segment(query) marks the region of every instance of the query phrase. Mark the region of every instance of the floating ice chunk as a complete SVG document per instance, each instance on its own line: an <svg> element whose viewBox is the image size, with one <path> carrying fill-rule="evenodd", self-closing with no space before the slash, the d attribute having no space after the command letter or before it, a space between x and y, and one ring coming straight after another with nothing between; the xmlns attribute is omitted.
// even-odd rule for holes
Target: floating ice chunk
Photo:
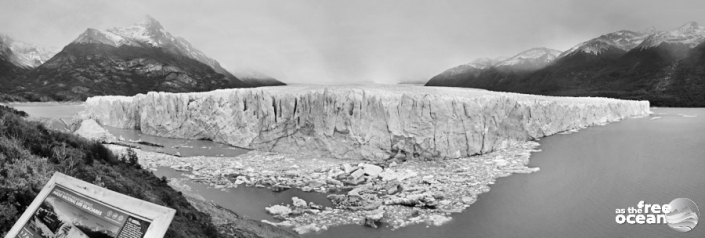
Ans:
<svg viewBox="0 0 705 238"><path fill-rule="evenodd" d="M266 211L273 215L280 215L284 216L289 215L292 211L289 207L280 205L272 205L274 206L264 208Z"/></svg>

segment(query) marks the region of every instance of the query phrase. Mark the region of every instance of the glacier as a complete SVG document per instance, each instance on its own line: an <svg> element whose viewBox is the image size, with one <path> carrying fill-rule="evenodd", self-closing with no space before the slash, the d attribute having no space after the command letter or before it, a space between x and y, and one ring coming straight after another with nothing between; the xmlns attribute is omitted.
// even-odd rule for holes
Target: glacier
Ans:
<svg viewBox="0 0 705 238"><path fill-rule="evenodd" d="M81 116L86 119L93 119L105 126L136 129L146 134L165 137L208 140L256 150L360 160L411 159L429 160L466 157L490 152L520 143L558 133L649 114L649 102L585 97L555 97L496 92L473 89L392 85L347 85L343 86L293 86L219 90L199 93L175 93L153 92L131 96L101 96L88 98Z"/></svg>

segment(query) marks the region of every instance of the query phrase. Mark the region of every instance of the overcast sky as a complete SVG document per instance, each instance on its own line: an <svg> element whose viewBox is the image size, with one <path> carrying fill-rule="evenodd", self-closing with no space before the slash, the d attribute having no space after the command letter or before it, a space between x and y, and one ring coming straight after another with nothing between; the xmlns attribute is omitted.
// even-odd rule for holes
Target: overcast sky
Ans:
<svg viewBox="0 0 705 238"><path fill-rule="evenodd" d="M427 0L331 0L173 1L148 1L0 0L0 32L19 40L41 45L63 47L88 28L105 29L117 26L126 26L139 21L147 14L153 16L173 35L182 36L203 52L219 61L226 69L255 69L289 83L345 84L350 83L395 83L401 80L425 80L446 69L482 57L510 56L532 47L546 47L563 50L602 34L624 29L641 30L654 27L658 30L671 30L689 21L705 22L705 0L675 0L659 1L637 0Z"/></svg>

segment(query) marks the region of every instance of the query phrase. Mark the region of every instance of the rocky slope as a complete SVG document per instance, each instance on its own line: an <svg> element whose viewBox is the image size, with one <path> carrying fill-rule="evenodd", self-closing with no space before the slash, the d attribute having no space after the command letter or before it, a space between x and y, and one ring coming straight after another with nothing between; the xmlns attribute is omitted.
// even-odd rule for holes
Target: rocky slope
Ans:
<svg viewBox="0 0 705 238"><path fill-rule="evenodd" d="M461 89L403 86L378 86L374 87L356 86L334 87L312 86L249 88L199 93L151 93L128 97L112 96L94 97L87 99L84 117L94 119L104 125L123 128L136 128L147 134L180 138L206 139L238 146L267 151L307 154L339 158L381 160L394 158L400 160L414 159L457 158L494 151L514 144L564 131L650 113L647 101L627 101L599 98L550 97Z"/></svg>
<svg viewBox="0 0 705 238"><path fill-rule="evenodd" d="M9 85L19 76L29 71L25 68L18 66L12 62L11 58L6 56L6 53L0 53L0 84L4 85L0 88L0 93L8 90L13 86Z"/></svg>

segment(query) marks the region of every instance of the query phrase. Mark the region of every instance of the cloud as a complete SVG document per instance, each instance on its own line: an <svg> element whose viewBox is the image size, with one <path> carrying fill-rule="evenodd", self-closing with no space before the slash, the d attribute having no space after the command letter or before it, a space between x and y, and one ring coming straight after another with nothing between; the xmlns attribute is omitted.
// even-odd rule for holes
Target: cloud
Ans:
<svg viewBox="0 0 705 238"><path fill-rule="evenodd" d="M705 1L685 0L680 1L606 0L583 1L523 0L489 0L467 1L458 0L434 1L407 0L305 1L301 0L281 1L269 0L247 1L89 1L28 0L24 1L5 1L0 12L0 31L21 40L46 45L63 47L88 28L106 29L111 27L128 25L139 20L145 14L153 15L171 33L185 38L208 55L218 60L226 67L255 69L290 83L340 84L378 82L394 83L402 79L418 79L429 78L445 69L483 57L509 56L530 48L540 46L565 50L581 42L608 32L624 29L639 30L654 26L658 29L673 29L690 20L705 22L700 10L705 8Z"/></svg>

